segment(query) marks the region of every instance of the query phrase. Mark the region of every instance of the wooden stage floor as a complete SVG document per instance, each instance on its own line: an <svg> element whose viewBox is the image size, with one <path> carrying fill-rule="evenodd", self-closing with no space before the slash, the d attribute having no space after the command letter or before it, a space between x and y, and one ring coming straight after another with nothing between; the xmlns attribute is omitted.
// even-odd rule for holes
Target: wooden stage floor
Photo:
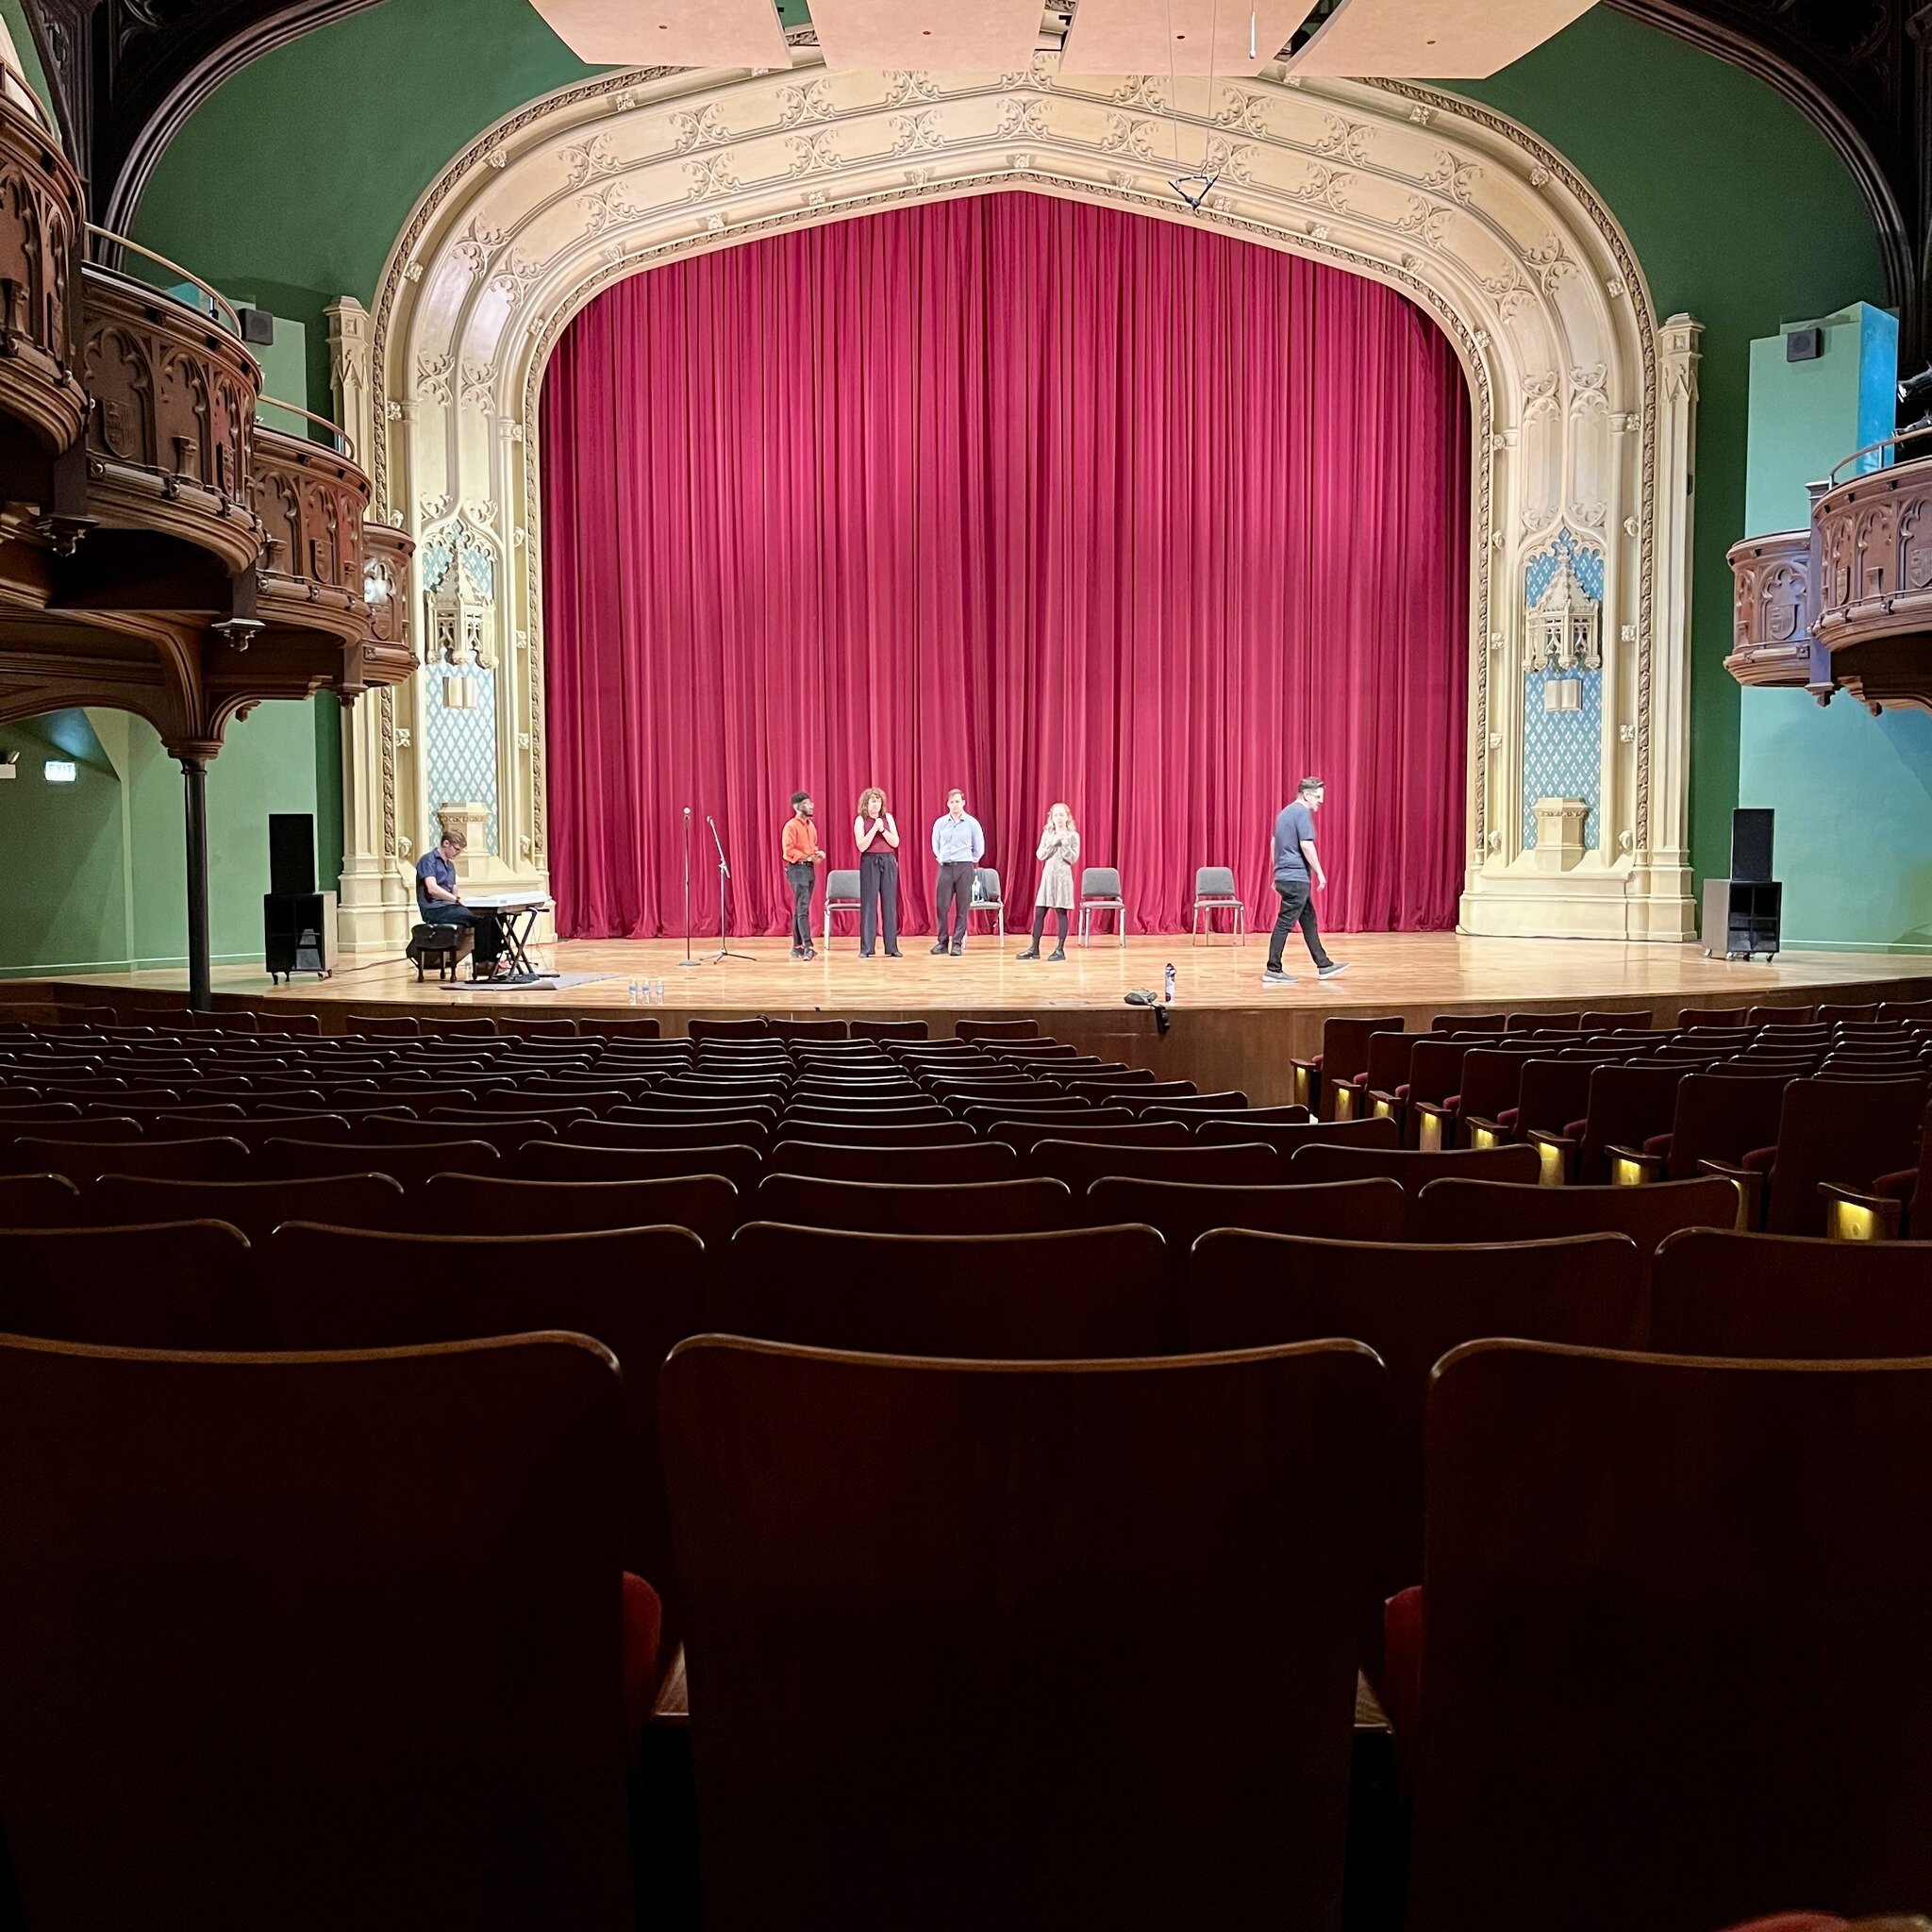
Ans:
<svg viewBox="0 0 1932 1932"><path fill-rule="evenodd" d="M1329 951L1352 969L1330 982L1317 980L1296 936L1286 958L1294 985L1264 989L1265 936L1199 947L1181 935L1070 948L1064 964L1016 960L1026 936L974 934L962 958L932 958L929 939L908 938L903 959L858 960L851 939L839 939L813 962L792 962L784 941L737 941L747 958L685 967L683 941L563 941L539 957L575 983L546 991L472 990L416 980L407 963L351 964L325 982L308 978L274 991L260 971L217 969L217 1005L237 998L314 1009L332 1031L343 1011L403 1008L445 1014L630 1011L630 982L663 986L662 1005L645 997L636 1010L658 1015L668 1035L681 1032L689 1017L761 1012L789 1017L924 1018L937 1037L961 1017L1032 1015L1045 1032L1208 1088L1242 1088L1259 1104L1289 1098L1289 1058L1319 1049L1323 1020L1339 1012L1400 1014L1412 1030L1442 1013L1642 1009L1668 1024L1682 1008L1932 996L1932 957L1791 953L1766 966L1707 960L1698 947L1416 934L1333 935ZM110 989L134 1000L180 996L186 976L179 971L62 979L61 985ZM1129 989L1158 989L1168 961L1178 969L1177 997L1165 1036L1152 1012L1124 1004ZM39 982L8 982L0 995L32 999Z"/></svg>

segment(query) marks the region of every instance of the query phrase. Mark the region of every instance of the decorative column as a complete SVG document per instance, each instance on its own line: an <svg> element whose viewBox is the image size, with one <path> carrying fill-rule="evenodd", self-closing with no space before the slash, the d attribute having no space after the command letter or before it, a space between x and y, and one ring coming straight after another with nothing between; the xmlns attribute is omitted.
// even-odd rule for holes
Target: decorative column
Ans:
<svg viewBox="0 0 1932 1932"><path fill-rule="evenodd" d="M209 877L206 784L208 763L220 748L218 744L197 743L169 747L180 765L184 776L185 805L187 932L190 1008L204 1013L211 1008L211 981Z"/></svg>
<svg viewBox="0 0 1932 1932"><path fill-rule="evenodd" d="M1690 941L1696 933L1689 844L1689 811L1692 666L1690 660L1696 416L1702 325L1681 312L1670 318L1658 331L1658 377L1655 592L1648 664L1640 667L1639 711L1647 724L1647 753L1638 769L1629 936L1640 939Z"/></svg>
<svg viewBox="0 0 1932 1932"><path fill-rule="evenodd" d="M389 691L369 692L345 706L342 729L343 858L339 905L339 946L343 955L399 955L408 937L409 897L393 823L394 739L385 717L392 703ZM345 296L326 308L331 373L339 421L353 441L358 460L366 462L374 441L373 318L358 301ZM407 600L411 592L407 580L370 586L386 596Z"/></svg>

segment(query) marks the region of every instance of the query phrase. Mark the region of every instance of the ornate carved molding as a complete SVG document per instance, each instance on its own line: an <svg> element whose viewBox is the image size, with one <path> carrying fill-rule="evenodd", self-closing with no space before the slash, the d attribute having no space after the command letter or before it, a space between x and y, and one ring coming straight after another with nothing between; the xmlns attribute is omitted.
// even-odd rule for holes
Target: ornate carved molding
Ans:
<svg viewBox="0 0 1932 1932"><path fill-rule="evenodd" d="M1658 447L1664 357L1639 263L1600 198L1560 155L1507 118L1417 86L1289 82L1276 67L1253 81L1182 83L1173 105L1161 82L1060 81L1051 54L1024 74L984 79L824 73L802 47L790 73L765 75L641 73L604 75L522 108L458 155L423 197L393 249L375 314L372 473L378 505L424 534L456 504L501 505L505 582L495 601L505 854L528 846L532 874L543 868L541 485L535 427L541 377L561 329L603 287L685 254L924 199L1022 188L1199 224L1391 283L1418 303L1455 343L1470 383L1474 413L1468 924L1484 928L1662 933L1690 909L1648 869L1650 827L1665 791L1680 792L1676 715L1688 711L1688 675L1675 645L1688 623L1689 572L1660 582L1658 505L1684 497L1693 420L1695 325L1680 317L1676 434ZM1641 827L1631 843L1609 832L1564 880L1564 911L1517 903L1537 891L1520 839L1521 705L1491 702L1495 664L1518 661L1525 618L1521 559L1566 523L1582 524L1606 552L1603 652L1616 701L1605 708L1604 826ZM1219 156L1223 174L1196 216L1166 185L1181 158ZM1660 823L1680 844L1683 798L1671 796ZM1624 902L1662 892L1673 902L1631 914ZM402 723L434 727L410 691ZM431 801L417 795L399 808L421 824ZM1668 665L1653 660L1660 629L1674 641Z"/></svg>

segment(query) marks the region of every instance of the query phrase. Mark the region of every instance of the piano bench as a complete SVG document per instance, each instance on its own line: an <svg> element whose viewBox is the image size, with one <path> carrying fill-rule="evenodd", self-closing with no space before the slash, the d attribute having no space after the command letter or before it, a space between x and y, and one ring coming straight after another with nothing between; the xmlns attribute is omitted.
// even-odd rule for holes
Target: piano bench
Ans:
<svg viewBox="0 0 1932 1932"><path fill-rule="evenodd" d="M466 925L419 924L413 927L411 939L406 950L408 959L416 966L419 984L424 979L425 966L435 966L440 979L454 980L461 960L471 953L474 943L474 930Z"/></svg>

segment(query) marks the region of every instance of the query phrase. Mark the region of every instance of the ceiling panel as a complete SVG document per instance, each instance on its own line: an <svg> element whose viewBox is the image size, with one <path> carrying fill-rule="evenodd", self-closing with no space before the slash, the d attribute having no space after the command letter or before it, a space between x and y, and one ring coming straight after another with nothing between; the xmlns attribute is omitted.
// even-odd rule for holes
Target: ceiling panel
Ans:
<svg viewBox="0 0 1932 1932"><path fill-rule="evenodd" d="M774 0L532 0L538 11L578 58L591 64L782 68L790 65L790 54Z"/></svg>
<svg viewBox="0 0 1932 1932"><path fill-rule="evenodd" d="M1530 51L1588 10L1595 0L1344 0L1291 64L1291 73L1311 77L1484 78Z"/></svg>
<svg viewBox="0 0 1932 1932"><path fill-rule="evenodd" d="M827 68L843 71L924 71L999 74L1024 70L1030 62L1042 22L1042 0L812 0L810 11Z"/></svg>
<svg viewBox="0 0 1932 1932"><path fill-rule="evenodd" d="M1315 0L1078 0L1061 60L1061 71L1069 75L1251 75L1274 59L1312 10Z"/></svg>

